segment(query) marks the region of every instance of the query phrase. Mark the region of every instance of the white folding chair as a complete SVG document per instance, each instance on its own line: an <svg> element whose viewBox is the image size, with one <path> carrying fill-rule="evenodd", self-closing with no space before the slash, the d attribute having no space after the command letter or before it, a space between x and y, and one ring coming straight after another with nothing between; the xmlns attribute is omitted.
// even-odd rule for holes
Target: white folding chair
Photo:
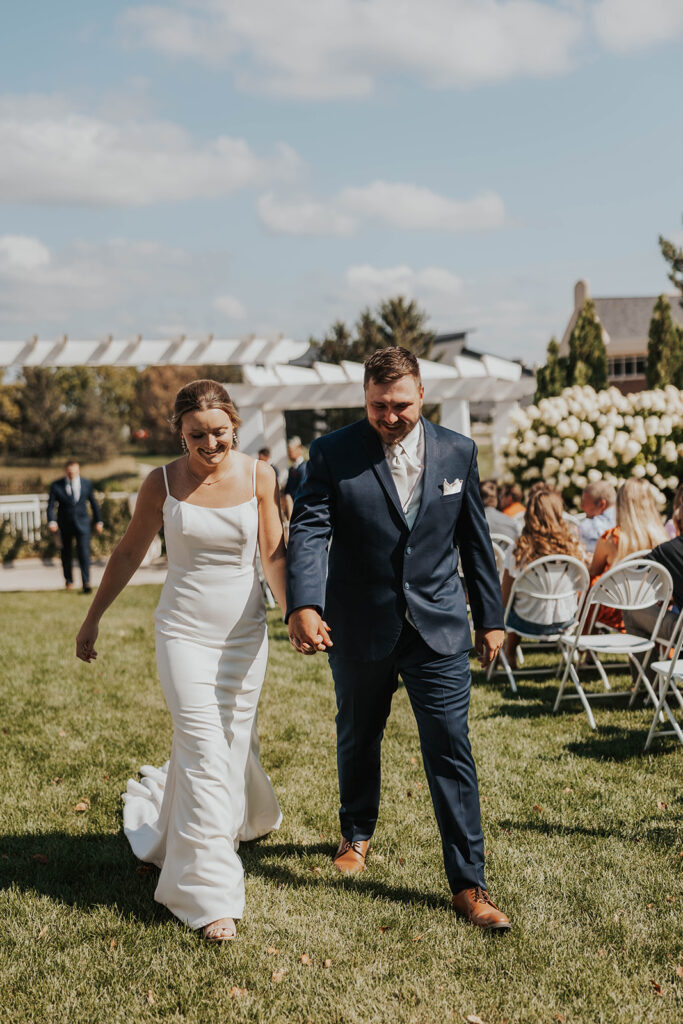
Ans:
<svg viewBox="0 0 683 1024"><path fill-rule="evenodd" d="M565 668L553 709L556 713L562 701L577 698L581 701L592 729L597 729L587 693L582 686L579 674L580 655L588 655L599 674L606 692L589 695L591 699L614 695L599 655L626 655L636 671L636 683L633 693L628 693L631 705L642 682L655 704L657 697L645 672L658 635L661 621L672 594L672 581L668 569L645 558L621 562L597 580L589 591L577 624L574 629L560 638L565 657ZM633 611L658 605L660 610L649 639L625 633L590 633L601 605L624 611ZM564 694L569 679L576 690L576 694ZM636 658L638 654L645 656L642 663Z"/></svg>
<svg viewBox="0 0 683 1024"><path fill-rule="evenodd" d="M575 598L577 603L577 615L580 604L580 597L588 591L590 584L588 572L584 564L576 558L565 555L550 555L535 560L522 569L514 580L505 611L504 621L506 630L508 617L517 597L524 596L543 601L556 601L569 598ZM523 638L532 640L539 645L557 647L562 635L558 633L549 634L521 633L515 628L515 632ZM514 693L518 692L514 674L504 651L502 649L498 656ZM493 669L493 663L487 671L487 679L491 676ZM562 658L566 657L562 648Z"/></svg>
<svg viewBox="0 0 683 1024"><path fill-rule="evenodd" d="M622 564L627 561L631 561L637 559L642 559L649 555L652 549L649 548L645 549L640 549L627 555L620 559L618 564Z"/></svg>
<svg viewBox="0 0 683 1024"><path fill-rule="evenodd" d="M492 540L492 545L498 573L500 579L502 579L504 569L505 553L503 549L499 546L497 542Z"/></svg>
<svg viewBox="0 0 683 1024"><path fill-rule="evenodd" d="M509 536L502 533L494 532L490 535L493 543L499 547L505 556L507 554L508 550L516 544L516 540Z"/></svg>
<svg viewBox="0 0 683 1024"><path fill-rule="evenodd" d="M674 710L683 711L683 694L680 689L683 678L683 660L680 656L683 645L683 610L679 616L670 638L657 638L658 645L665 641L668 650L673 647L673 657L652 662L649 667L655 674L655 688L658 695L655 705L653 720L646 740L644 751L648 750L653 740L666 736L676 736L683 745L683 728L674 715ZM672 729L661 729L661 725L666 724L667 718ZM679 707L672 709L669 702L673 698Z"/></svg>

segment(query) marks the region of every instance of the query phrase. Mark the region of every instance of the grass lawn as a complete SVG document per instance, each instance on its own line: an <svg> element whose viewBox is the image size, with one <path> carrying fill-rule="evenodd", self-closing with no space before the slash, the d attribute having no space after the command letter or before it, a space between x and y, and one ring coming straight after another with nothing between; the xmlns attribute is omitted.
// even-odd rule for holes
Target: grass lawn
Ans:
<svg viewBox="0 0 683 1024"><path fill-rule="evenodd" d="M0 853L0 1019L4 1022L68 1022L300 1022L441 1024L477 1015L483 1022L675 1022L683 1018L682 750L671 740L659 741L650 755L641 754L651 712L598 705L598 734L592 734L582 713L550 714L553 684L545 678L522 680L518 699L500 682L488 684L476 673L470 731L478 764L491 892L515 924L508 936L485 935L451 915L435 826L406 693L399 689L384 744L383 806L367 872L357 880L338 877L329 860L338 840L333 697L326 660L293 654L277 616L271 615L271 659L260 711L263 762L273 781L285 815L281 831L240 848L247 874L247 909L235 943L208 947L152 900L157 872L136 863L122 834L120 792L141 763L160 764L168 757L172 728L155 674L152 618L158 587L129 589L105 619L98 663L88 667L73 658L73 637L88 600L76 594L18 594L1 598L2 719L0 737L1 820ZM88 810L73 810L84 799Z"/></svg>

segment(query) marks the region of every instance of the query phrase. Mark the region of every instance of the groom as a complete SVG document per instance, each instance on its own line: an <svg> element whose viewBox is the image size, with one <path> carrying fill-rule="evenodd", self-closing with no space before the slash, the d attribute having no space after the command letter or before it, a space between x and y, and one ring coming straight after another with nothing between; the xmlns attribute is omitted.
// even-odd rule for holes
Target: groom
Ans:
<svg viewBox="0 0 683 1024"><path fill-rule="evenodd" d="M333 863L344 873L362 872L379 810L381 741L400 674L417 720L424 766L441 836L445 866L455 911L483 929L508 929L511 923L489 898L484 878L484 852L476 774L468 737L471 639L465 597L458 575L458 554L463 568L476 634L475 648L484 667L495 657L504 639L500 588L488 527L479 495L475 445L469 438L429 422L421 416L424 390L416 357L406 349L391 347L376 352L366 361L364 383L367 418L316 440L311 447L307 473L295 502L289 533L287 603L290 643L303 654L328 651L337 700L337 747L342 838Z"/></svg>

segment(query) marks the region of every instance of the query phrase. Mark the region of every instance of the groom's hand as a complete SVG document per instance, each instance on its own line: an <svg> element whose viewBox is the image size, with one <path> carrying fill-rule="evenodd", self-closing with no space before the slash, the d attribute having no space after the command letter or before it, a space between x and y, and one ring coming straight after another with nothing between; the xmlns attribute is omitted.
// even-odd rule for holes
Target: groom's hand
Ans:
<svg viewBox="0 0 683 1024"><path fill-rule="evenodd" d="M314 654L318 651L324 651L333 644L330 638L330 628L315 609L310 607L303 607L294 610L289 617L289 636L292 646L300 653L309 655Z"/></svg>
<svg viewBox="0 0 683 1024"><path fill-rule="evenodd" d="M475 650L480 662L482 668L486 668L497 656L505 640L505 631L496 629L492 630L479 629L475 631Z"/></svg>

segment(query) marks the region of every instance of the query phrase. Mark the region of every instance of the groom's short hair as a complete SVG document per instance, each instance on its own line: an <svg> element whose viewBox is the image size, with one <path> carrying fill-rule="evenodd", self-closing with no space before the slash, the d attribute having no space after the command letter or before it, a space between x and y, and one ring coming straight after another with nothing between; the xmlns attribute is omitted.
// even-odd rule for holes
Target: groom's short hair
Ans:
<svg viewBox="0 0 683 1024"><path fill-rule="evenodd" d="M396 346L388 346L377 351L367 358L364 365L364 390L371 381L375 383L389 383L408 375L413 376L420 385L421 377L419 363L415 355L407 349Z"/></svg>

